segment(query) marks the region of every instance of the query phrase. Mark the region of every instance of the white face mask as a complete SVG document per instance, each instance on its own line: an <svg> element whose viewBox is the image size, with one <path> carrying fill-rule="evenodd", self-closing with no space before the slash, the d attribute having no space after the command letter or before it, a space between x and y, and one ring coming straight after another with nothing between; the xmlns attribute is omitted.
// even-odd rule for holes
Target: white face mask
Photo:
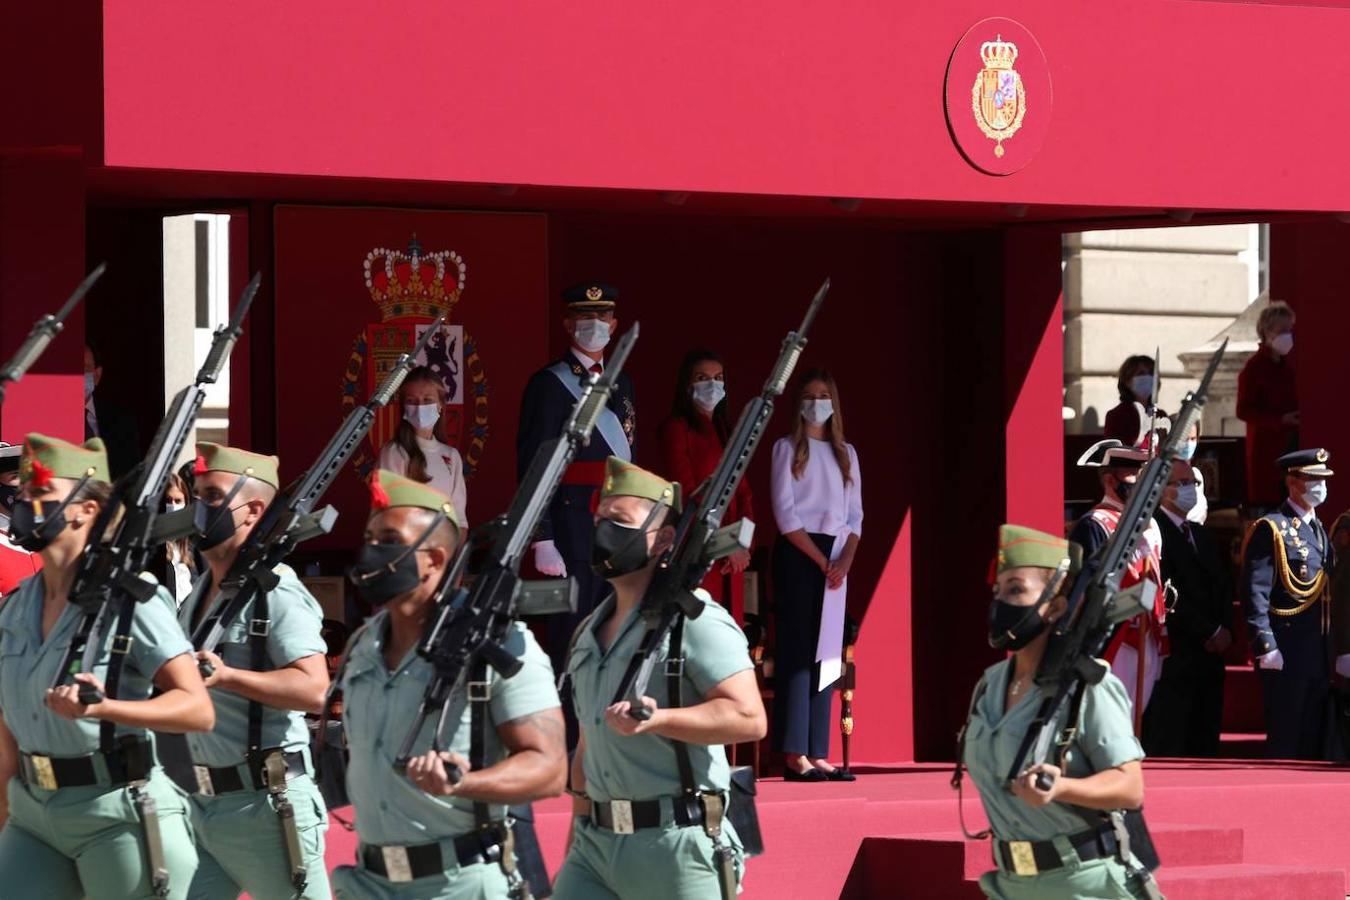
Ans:
<svg viewBox="0 0 1350 900"><path fill-rule="evenodd" d="M801 415L810 423L816 425L823 425L833 416L833 404L831 399L819 399L809 398L803 400L801 406Z"/></svg>
<svg viewBox="0 0 1350 900"><path fill-rule="evenodd" d="M1198 489L1197 485L1191 484L1178 486L1175 500L1175 504L1182 513L1189 513L1196 505L1198 501Z"/></svg>
<svg viewBox="0 0 1350 900"><path fill-rule="evenodd" d="M1293 334L1288 332L1276 336L1270 340L1269 345L1276 354L1280 356L1285 356L1292 350L1294 341Z"/></svg>
<svg viewBox="0 0 1350 900"><path fill-rule="evenodd" d="M1154 383L1154 376L1150 374L1141 374L1133 377L1130 383L1132 392L1139 402L1146 403L1151 400Z"/></svg>
<svg viewBox="0 0 1350 900"><path fill-rule="evenodd" d="M694 383L692 387L692 398L697 405L706 412L711 413L723 399L726 393L724 382L717 380L709 380Z"/></svg>
<svg viewBox="0 0 1350 900"><path fill-rule="evenodd" d="M432 429L440 417L440 407L438 403L420 404L404 403L403 408L403 416L414 428L420 431L424 431Z"/></svg>
<svg viewBox="0 0 1350 900"><path fill-rule="evenodd" d="M587 352L593 353L601 351L610 341L610 324L604 320L598 319L581 319L576 322L573 338L577 345Z"/></svg>
<svg viewBox="0 0 1350 900"><path fill-rule="evenodd" d="M1201 525L1205 524L1207 517L1207 499L1203 491L1197 489L1197 502L1195 506L1187 512L1186 517L1187 521Z"/></svg>
<svg viewBox="0 0 1350 900"><path fill-rule="evenodd" d="M1302 499L1302 503L1306 506L1313 508L1321 505L1327 499L1328 491L1326 482L1322 480L1305 482L1304 493Z"/></svg>
<svg viewBox="0 0 1350 900"><path fill-rule="evenodd" d="M165 511L169 513L175 512L184 509L187 504L183 501L165 501Z"/></svg>

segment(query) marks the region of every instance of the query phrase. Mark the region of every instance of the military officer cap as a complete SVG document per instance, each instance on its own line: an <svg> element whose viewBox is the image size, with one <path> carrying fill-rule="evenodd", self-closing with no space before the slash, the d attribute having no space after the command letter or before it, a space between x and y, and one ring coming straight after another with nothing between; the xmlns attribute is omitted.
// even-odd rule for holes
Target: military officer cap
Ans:
<svg viewBox="0 0 1350 900"><path fill-rule="evenodd" d="M0 475L13 473L18 471L23 448L18 445L13 445L6 442L0 441Z"/></svg>
<svg viewBox="0 0 1350 900"><path fill-rule="evenodd" d="M615 307L619 292L617 288L611 285L596 281L588 281L571 286L564 290L561 295L567 306L569 312L597 312L612 311Z"/></svg>
<svg viewBox="0 0 1350 900"><path fill-rule="evenodd" d="M275 456L267 456L240 449L209 442L197 443L197 458L193 474L200 475L215 471L224 472L256 479L265 483L274 488L279 488L279 459Z"/></svg>
<svg viewBox="0 0 1350 900"><path fill-rule="evenodd" d="M372 478L370 484L372 515L387 509L399 507L411 507L424 509L436 513L444 513L457 530L462 529L462 523L451 501L443 494L426 484L418 482L388 470L380 469Z"/></svg>
<svg viewBox="0 0 1350 900"><path fill-rule="evenodd" d="M681 489L678 483L668 481L631 463L610 455L606 465L606 476L601 488L600 499L616 496L633 496L664 504L677 514L681 509Z"/></svg>
<svg viewBox="0 0 1350 900"><path fill-rule="evenodd" d="M1005 524L1000 527L996 568L998 573L1017 567L1034 567L1057 569L1067 558L1070 573L1077 571L1081 566L1083 553L1080 545L1057 536L1015 524Z"/></svg>
<svg viewBox="0 0 1350 900"><path fill-rule="evenodd" d="M1312 478L1325 478L1335 474L1327 465L1329 458L1329 452L1322 448L1314 448L1295 451L1284 455L1277 459L1277 465L1288 475L1294 475Z"/></svg>
<svg viewBox="0 0 1350 900"><path fill-rule="evenodd" d="M26 438L18 469L21 484L43 487L54 477L76 480L88 477L92 480L107 483L111 482L104 443L97 437L78 445L37 433L29 433Z"/></svg>
<svg viewBox="0 0 1350 900"><path fill-rule="evenodd" d="M1125 446L1118 439L1106 439L1093 444L1077 461L1077 466L1092 468L1116 468L1137 469L1150 459L1146 450Z"/></svg>

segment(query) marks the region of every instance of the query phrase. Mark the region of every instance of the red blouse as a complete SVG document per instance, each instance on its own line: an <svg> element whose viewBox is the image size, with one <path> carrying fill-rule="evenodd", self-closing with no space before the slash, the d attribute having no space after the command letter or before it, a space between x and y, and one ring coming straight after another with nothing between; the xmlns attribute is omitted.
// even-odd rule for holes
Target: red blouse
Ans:
<svg viewBox="0 0 1350 900"><path fill-rule="evenodd" d="M1248 502L1261 505L1274 505L1282 500L1281 476L1276 467L1276 458L1296 448L1298 430L1281 422L1283 416L1299 408L1294 368L1290 358L1273 359L1265 346L1261 345L1257 352L1250 357L1239 374L1236 413L1246 424L1246 441Z"/></svg>

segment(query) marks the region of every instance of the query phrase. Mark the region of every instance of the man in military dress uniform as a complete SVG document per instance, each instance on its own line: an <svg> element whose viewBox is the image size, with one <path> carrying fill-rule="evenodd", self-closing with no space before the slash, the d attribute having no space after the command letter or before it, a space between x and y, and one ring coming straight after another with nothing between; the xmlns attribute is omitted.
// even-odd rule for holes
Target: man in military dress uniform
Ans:
<svg viewBox="0 0 1350 900"><path fill-rule="evenodd" d="M1253 523L1244 544L1240 585L1251 646L1263 682L1268 756L1279 759L1324 759L1329 753L1328 717L1330 665L1330 613L1329 578L1334 566L1334 550L1315 510L1327 497L1326 479L1333 475L1326 449L1299 450L1279 457L1276 464L1283 470L1288 497L1277 509Z"/></svg>
<svg viewBox="0 0 1350 900"><path fill-rule="evenodd" d="M630 702L613 703L628 664L638 649L646 628L638 606L654 574L658 558L675 537L667 518L680 510L680 486L617 458L610 459L598 509L594 540L594 564L605 573L613 590L576 634L567 669L582 735L572 763L573 823L568 853L554 886L557 900L726 898L724 884L732 895L743 867L740 837L723 817L731 784L724 745L760 740L766 732L766 717L744 635L728 612L700 589L702 615L683 621L679 656L661 661L642 701L653 714L643 722L629 716ZM671 681L680 683L683 703L671 703Z"/></svg>
<svg viewBox="0 0 1350 900"><path fill-rule="evenodd" d="M265 622L256 601L226 620L223 638L214 650L194 649L213 669L206 681L217 713L213 731L187 736L197 788L190 801L201 860L189 896L190 900L231 900L245 891L258 900L330 897L324 853L327 816L314 778L304 713L320 711L328 685L321 607L288 566L278 566L279 585L268 593ZM208 565L179 612L179 623L188 636L202 632L202 625L228 612L229 596L219 589L249 535L278 493L278 459L212 443L198 443L194 487L199 507L198 522L206 525L198 545ZM287 804L293 814L282 815Z"/></svg>
<svg viewBox="0 0 1350 900"><path fill-rule="evenodd" d="M353 638L338 682L344 694L344 724L349 755L347 786L354 807L360 844L356 864L333 871L337 898L436 898L440 900L505 900L520 888L506 806L561 793L565 782L566 761L562 718L552 670L528 628L517 621L503 646L524 665L509 679L488 668L487 681L464 684L451 695L443 753L430 750L436 715L423 722L405 775L393 768L404 738L416 721L434 668L415 651L426 629L437 587L455 555L461 526L452 503L429 486L380 469L371 485L372 505L363 545L351 574L363 597L379 610ZM481 748L481 766L470 765L475 743ZM457 782L448 777L452 765L464 773Z"/></svg>
<svg viewBox="0 0 1350 900"><path fill-rule="evenodd" d="M560 614L550 619L548 650L554 668L561 671L568 642L579 621L591 612L605 592L604 581L589 569L593 498L604 477L605 460L611 455L630 461L634 458L635 415L633 384L625 371L619 377L607 409L601 416L587 446L580 447L556 492L533 545L535 567L545 575L560 577L571 574L579 584L576 614ZM598 282L585 282L569 288L561 295L567 306L563 326L571 344L565 357L533 375L524 392L517 435L517 475L522 478L540 444L558 436L580 394L582 380L604 371L604 350L617 329L616 306L617 288Z"/></svg>

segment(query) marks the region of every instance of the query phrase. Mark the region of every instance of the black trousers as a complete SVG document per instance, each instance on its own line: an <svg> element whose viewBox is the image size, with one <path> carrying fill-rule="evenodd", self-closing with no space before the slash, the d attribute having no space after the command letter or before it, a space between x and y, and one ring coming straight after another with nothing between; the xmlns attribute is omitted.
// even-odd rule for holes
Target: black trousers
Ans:
<svg viewBox="0 0 1350 900"><path fill-rule="evenodd" d="M1151 756L1213 758L1218 756L1223 707L1224 667L1222 658L1214 653L1187 658L1174 655L1164 662L1161 678L1155 687L1144 717L1143 742L1146 753Z"/></svg>
<svg viewBox="0 0 1350 900"><path fill-rule="evenodd" d="M1260 673L1263 687L1265 715L1267 727L1267 757L1274 759L1299 759L1314 760L1329 759L1328 727L1332 717L1330 690L1327 678L1261 669Z"/></svg>
<svg viewBox="0 0 1350 900"><path fill-rule="evenodd" d="M828 758L832 729L830 720L833 686L817 691L820 667L815 658L826 582L824 572L805 555L780 535L775 544L773 555L773 581L776 628L775 634L773 748L790 755L803 755L813 758ZM828 559L833 546L834 536L812 533L809 537Z"/></svg>

